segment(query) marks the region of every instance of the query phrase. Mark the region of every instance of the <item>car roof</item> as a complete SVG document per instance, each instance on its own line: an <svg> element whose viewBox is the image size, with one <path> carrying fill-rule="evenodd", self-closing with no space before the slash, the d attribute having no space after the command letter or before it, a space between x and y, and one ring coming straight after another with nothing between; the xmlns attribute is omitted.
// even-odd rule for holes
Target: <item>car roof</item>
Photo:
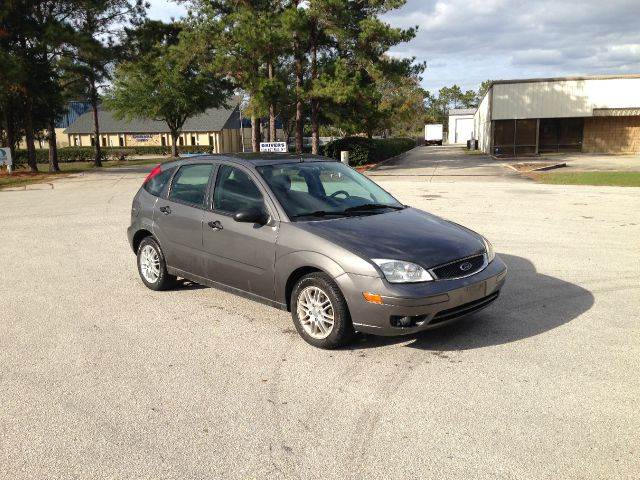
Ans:
<svg viewBox="0 0 640 480"><path fill-rule="evenodd" d="M272 153L239 153L235 154L208 154L196 155L180 158L164 164L166 166L180 165L184 163L196 163L207 162L213 160L224 160L256 167L258 166L275 165L296 163L319 162L338 162L335 159L318 155L306 154Z"/></svg>

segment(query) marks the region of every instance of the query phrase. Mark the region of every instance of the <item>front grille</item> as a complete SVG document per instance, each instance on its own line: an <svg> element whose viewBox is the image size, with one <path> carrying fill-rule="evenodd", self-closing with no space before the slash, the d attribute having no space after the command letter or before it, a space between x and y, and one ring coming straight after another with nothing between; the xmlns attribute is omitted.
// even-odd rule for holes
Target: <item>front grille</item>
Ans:
<svg viewBox="0 0 640 480"><path fill-rule="evenodd" d="M483 308L495 300L499 294L499 290L487 296L482 298L456 307L438 312L433 318L429 324L435 324L458 317L472 313Z"/></svg>
<svg viewBox="0 0 640 480"><path fill-rule="evenodd" d="M468 257L433 268L431 272L435 275L436 279L453 279L468 276L478 272L485 266L485 257L483 253L475 256Z"/></svg>

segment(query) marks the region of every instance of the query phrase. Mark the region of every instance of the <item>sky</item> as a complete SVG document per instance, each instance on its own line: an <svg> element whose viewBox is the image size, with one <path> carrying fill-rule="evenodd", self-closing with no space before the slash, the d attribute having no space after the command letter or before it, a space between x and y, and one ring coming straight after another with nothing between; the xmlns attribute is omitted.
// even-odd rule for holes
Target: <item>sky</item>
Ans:
<svg viewBox="0 0 640 480"><path fill-rule="evenodd" d="M464 89L476 89L483 80L603 74L640 73L640 0L452 0L408 0L405 6L384 15L384 19L394 26L405 28L417 26L419 31L412 41L392 49L392 55L411 57L427 64L422 83L424 88L434 92L442 87L457 84ZM179 17L185 13L184 7L170 1L151 0L150 18L166 20Z"/></svg>

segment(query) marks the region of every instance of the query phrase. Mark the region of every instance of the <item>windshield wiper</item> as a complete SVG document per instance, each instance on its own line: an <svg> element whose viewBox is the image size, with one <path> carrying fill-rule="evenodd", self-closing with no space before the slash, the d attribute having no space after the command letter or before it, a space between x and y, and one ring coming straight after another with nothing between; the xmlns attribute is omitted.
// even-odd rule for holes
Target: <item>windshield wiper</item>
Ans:
<svg viewBox="0 0 640 480"><path fill-rule="evenodd" d="M311 217L315 217L336 216L343 216L348 213L341 211L331 211L319 210L313 212L305 213L291 216L290 218Z"/></svg>
<svg viewBox="0 0 640 480"><path fill-rule="evenodd" d="M404 206L372 203L369 203L350 207L344 210L345 213L360 211L376 210L388 208L396 210L401 210L405 208Z"/></svg>

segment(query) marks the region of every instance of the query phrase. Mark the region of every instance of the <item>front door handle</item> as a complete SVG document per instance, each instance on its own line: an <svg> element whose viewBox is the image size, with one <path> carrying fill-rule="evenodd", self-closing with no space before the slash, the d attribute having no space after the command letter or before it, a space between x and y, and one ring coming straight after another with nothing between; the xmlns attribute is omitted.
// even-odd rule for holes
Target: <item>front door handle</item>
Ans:
<svg viewBox="0 0 640 480"><path fill-rule="evenodd" d="M209 227L216 231L224 229L220 221L211 221L209 222L208 223Z"/></svg>
<svg viewBox="0 0 640 480"><path fill-rule="evenodd" d="M164 207L160 207L159 210L166 215L167 215L171 214L171 210L170 206L162 206Z"/></svg>

